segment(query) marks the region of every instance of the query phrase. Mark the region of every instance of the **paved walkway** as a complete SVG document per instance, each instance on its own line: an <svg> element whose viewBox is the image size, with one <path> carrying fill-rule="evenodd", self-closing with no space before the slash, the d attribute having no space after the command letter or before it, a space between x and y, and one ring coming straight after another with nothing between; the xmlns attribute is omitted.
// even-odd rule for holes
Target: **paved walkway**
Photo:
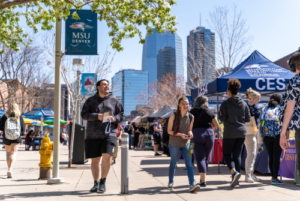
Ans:
<svg viewBox="0 0 300 201"><path fill-rule="evenodd" d="M60 146L60 175L65 179L65 183L61 185L47 185L45 181L36 180L39 176L39 155L38 151L26 151L23 144L19 150L14 170L14 179L6 179L6 171L5 150L0 148L0 200L28 200L32 201L51 200L80 200L131 201L164 200L180 201L183 200L200 200L245 201L263 200L264 201L300 201L300 188L293 185L293 180L283 178L285 183L283 186L270 186L270 176L259 176L264 181L260 183L248 184L243 182L244 176L241 177L240 189L230 189L229 184L230 179L229 172L226 166L221 165L221 174L217 174L217 165L209 165L209 170L207 178L207 188L202 188L197 194L192 194L188 192L188 180L185 172L182 171L184 165L182 159L178 167L175 178L175 192L169 192L166 188L168 181L168 168L169 160L166 156L158 157L154 157L152 151L131 150L129 160L129 185L130 195L120 195L120 179L121 175L120 154L116 164L112 168L109 174L107 182L107 190L104 194L98 193L89 193L89 189L93 186L93 181L90 170L90 163L83 165L75 165L70 169L67 168L67 146ZM195 168L195 179L199 182L199 177Z"/></svg>

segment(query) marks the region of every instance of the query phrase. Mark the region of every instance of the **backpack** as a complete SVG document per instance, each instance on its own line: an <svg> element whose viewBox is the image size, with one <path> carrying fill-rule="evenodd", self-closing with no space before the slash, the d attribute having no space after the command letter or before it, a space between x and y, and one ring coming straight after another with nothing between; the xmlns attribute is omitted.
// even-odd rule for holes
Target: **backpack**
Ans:
<svg viewBox="0 0 300 201"><path fill-rule="evenodd" d="M132 134L132 126L131 125L127 125L124 130L126 133L131 134Z"/></svg>
<svg viewBox="0 0 300 201"><path fill-rule="evenodd" d="M168 132L168 129L169 117L166 121L165 125L163 129L163 134L162 141L165 146L168 146L169 142L169 140L170 136ZM189 114L190 124L192 119L193 118L191 113L189 113ZM176 112L172 113L175 115L176 115ZM174 120L175 122L175 119Z"/></svg>
<svg viewBox="0 0 300 201"><path fill-rule="evenodd" d="M21 127L19 119L18 119L14 117L10 117L6 114L7 119L5 123L5 138L9 140L15 140L19 138L21 133Z"/></svg>
<svg viewBox="0 0 300 201"><path fill-rule="evenodd" d="M154 128L152 124L149 128L149 134L153 134L154 132Z"/></svg>

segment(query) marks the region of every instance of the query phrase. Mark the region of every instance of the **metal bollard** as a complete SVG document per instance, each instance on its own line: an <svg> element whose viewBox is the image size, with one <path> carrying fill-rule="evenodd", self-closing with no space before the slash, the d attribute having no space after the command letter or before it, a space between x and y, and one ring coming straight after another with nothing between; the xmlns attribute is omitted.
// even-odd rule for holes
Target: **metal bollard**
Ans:
<svg viewBox="0 0 300 201"><path fill-rule="evenodd" d="M121 194L128 194L128 158L129 140L129 135L126 133L122 133L121 138Z"/></svg>

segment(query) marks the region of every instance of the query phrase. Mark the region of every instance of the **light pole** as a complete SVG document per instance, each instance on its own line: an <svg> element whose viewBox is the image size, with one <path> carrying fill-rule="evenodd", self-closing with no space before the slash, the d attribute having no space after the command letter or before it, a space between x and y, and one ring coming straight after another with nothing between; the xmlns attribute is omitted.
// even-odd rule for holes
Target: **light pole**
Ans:
<svg viewBox="0 0 300 201"><path fill-rule="evenodd" d="M60 129L60 125L61 93L61 59L63 55L61 49L61 42L62 22L60 21L56 21L56 33L55 38L56 36L55 53L55 79L54 110L54 140L53 147L54 145L53 156L53 178L49 178L48 180L48 184L59 184L64 182L64 179L59 177L59 151Z"/></svg>

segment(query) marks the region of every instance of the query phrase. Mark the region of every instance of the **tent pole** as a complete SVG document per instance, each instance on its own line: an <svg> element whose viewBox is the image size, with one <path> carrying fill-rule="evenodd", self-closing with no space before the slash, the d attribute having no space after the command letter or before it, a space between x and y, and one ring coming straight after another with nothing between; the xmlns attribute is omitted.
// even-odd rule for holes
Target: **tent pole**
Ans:
<svg viewBox="0 0 300 201"><path fill-rule="evenodd" d="M217 155L218 159L217 157L218 163L218 173L222 173L220 171L220 167L219 154L220 154L219 151L219 138L220 140L219 131L219 126L217 129L218 142L217 147L218 145L218 151ZM217 93L217 115L218 117L219 107L219 100L218 91Z"/></svg>

